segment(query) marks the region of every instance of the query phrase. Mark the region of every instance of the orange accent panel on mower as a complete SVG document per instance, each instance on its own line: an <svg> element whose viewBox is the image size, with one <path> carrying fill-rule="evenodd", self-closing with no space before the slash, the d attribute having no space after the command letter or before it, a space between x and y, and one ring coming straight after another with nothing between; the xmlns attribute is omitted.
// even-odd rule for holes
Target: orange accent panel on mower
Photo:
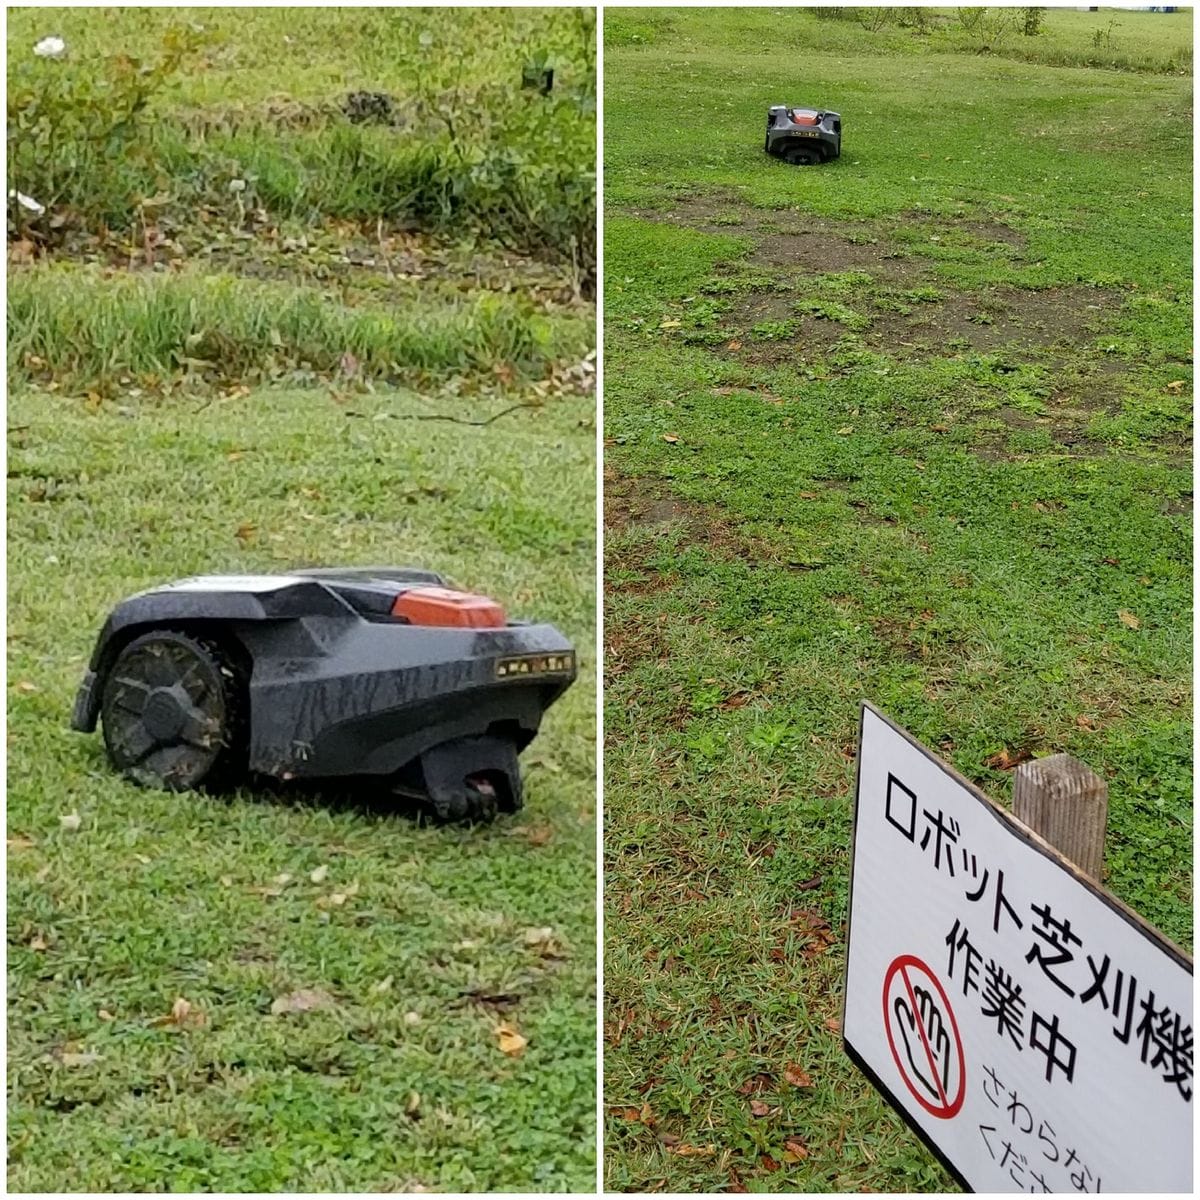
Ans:
<svg viewBox="0 0 1200 1200"><path fill-rule="evenodd" d="M506 615L501 605L487 597L432 586L412 588L403 592L396 597L391 610L392 615L405 619L414 625L428 626L482 628L504 628L507 624Z"/></svg>
<svg viewBox="0 0 1200 1200"><path fill-rule="evenodd" d="M801 126L815 126L819 124L819 120L817 115L794 112L790 114L790 118L793 124Z"/></svg>

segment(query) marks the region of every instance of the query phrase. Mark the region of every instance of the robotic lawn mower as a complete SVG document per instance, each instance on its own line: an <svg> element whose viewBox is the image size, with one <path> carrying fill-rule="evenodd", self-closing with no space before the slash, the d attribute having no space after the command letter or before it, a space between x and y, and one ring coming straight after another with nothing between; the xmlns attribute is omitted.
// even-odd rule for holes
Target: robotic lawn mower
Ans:
<svg viewBox="0 0 1200 1200"><path fill-rule="evenodd" d="M840 157L842 132L840 114L834 112L773 105L768 111L764 151L792 165L803 166L817 165Z"/></svg>
<svg viewBox="0 0 1200 1200"><path fill-rule="evenodd" d="M554 626L509 621L500 605L485 597L451 589L437 573L411 568L307 569L280 576L214 576L189 579L140 593L116 605L100 633L72 715L72 728L91 733L99 721L112 766L140 785L177 791L228 786L250 773L286 780L325 780L355 776L383 777L397 793L421 800L442 820L488 820L521 807L523 793L517 755L534 739L545 711L576 678L573 645Z"/></svg>

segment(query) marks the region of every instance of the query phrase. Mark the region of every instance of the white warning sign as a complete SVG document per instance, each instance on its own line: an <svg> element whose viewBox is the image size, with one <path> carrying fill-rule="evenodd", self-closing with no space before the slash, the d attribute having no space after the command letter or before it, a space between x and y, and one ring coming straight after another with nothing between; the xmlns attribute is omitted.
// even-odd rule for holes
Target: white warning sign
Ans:
<svg viewBox="0 0 1200 1200"><path fill-rule="evenodd" d="M870 705L862 706L843 1033L848 1053L966 1187L982 1192L1192 1192L1193 1106L1192 968L1190 958L1114 898L1084 878L1054 851Z"/></svg>

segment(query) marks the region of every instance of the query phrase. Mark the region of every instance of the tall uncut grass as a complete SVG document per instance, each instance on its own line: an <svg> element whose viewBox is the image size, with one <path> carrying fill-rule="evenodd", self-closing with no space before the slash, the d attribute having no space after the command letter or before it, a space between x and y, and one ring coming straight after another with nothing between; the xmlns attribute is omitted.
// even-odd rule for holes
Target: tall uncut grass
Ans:
<svg viewBox="0 0 1200 1200"><path fill-rule="evenodd" d="M344 355L352 355L352 373L377 380L487 370L502 364L527 375L539 375L559 356L587 352L592 334L587 322L552 321L524 311L513 298L488 294L457 302L381 308L352 308L333 302L319 290L190 271L170 276L114 274L97 269L52 265L11 273L8 290L10 379L16 383L44 373L92 386L124 375L173 374L189 369L224 378L277 378L296 369L327 375L346 369Z"/></svg>

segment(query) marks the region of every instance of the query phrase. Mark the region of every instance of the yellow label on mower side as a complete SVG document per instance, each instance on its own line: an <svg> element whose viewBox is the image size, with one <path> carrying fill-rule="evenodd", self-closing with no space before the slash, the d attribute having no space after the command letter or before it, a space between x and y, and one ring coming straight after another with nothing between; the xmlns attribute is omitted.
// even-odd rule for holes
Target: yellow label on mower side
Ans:
<svg viewBox="0 0 1200 1200"><path fill-rule="evenodd" d="M497 678L512 678L551 674L566 674L573 673L575 669L574 655L570 653L555 653L553 654L541 654L501 659L496 662L495 673Z"/></svg>

